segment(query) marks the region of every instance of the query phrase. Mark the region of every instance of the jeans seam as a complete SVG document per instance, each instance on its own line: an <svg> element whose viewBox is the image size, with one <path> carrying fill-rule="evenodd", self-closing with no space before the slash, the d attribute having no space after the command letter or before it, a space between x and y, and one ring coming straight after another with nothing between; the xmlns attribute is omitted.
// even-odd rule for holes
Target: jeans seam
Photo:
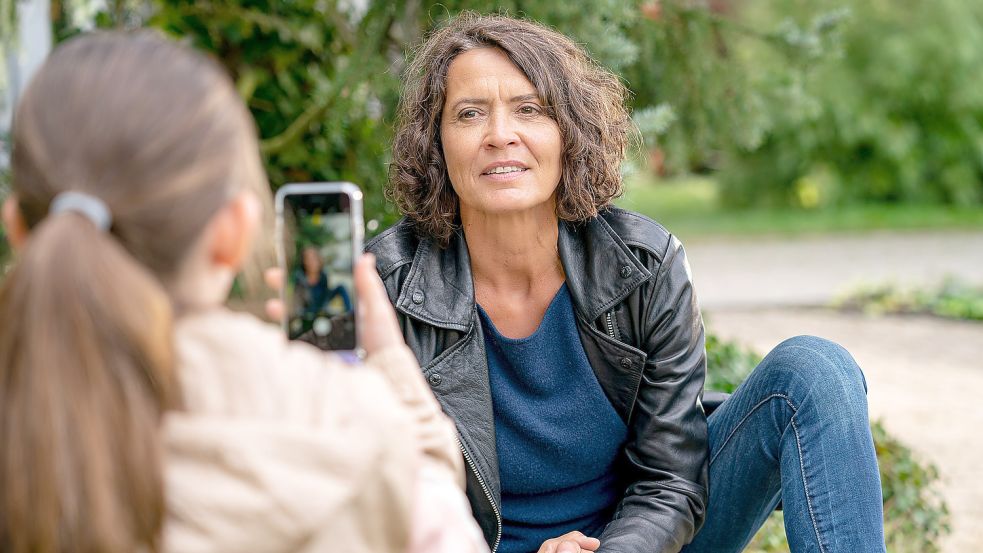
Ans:
<svg viewBox="0 0 983 553"><path fill-rule="evenodd" d="M804 466L804 461L798 429L793 415L790 422L795 436L797 449L799 457L800 470L802 478L804 491L811 521L812 521L818 545L821 553L826 553L827 549L823 544L812 504Z"/></svg>
<svg viewBox="0 0 983 553"><path fill-rule="evenodd" d="M793 411L793 415L798 412L796 407L786 395L774 393L766 397L753 406L728 435L723 442L715 455L710 459L709 464L712 465L717 457L721 454L735 434L739 431L748 418L752 415L762 406L769 401L775 398L780 398L784 400Z"/></svg>
<svg viewBox="0 0 983 553"><path fill-rule="evenodd" d="M792 409L793 414L789 421L795 437L804 491L811 521L813 526L819 548L821 553L826 553L827 549L823 544L814 511L807 482L801 445L798 429L794 418L799 410L787 395L775 393L766 397L753 406L728 435L723 442L715 455L710 458L709 465L713 464L715 460L723 451L729 442L748 419L753 414L766 403L775 398L781 398Z"/></svg>

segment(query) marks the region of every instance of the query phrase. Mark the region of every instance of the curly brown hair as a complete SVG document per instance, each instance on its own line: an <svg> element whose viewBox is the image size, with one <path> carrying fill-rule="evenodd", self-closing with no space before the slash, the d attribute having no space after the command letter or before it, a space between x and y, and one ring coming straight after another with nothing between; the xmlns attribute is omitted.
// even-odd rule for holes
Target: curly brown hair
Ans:
<svg viewBox="0 0 983 553"><path fill-rule="evenodd" d="M481 15L467 11L451 19L431 34L418 50L407 68L406 80L400 102L386 194L422 233L445 246L459 223L458 198L450 183L440 141L441 115L446 96L448 67L463 52L479 48L499 48L520 69L535 87L549 114L558 124L563 141L562 172L557 191L556 214L562 220L579 222L593 217L623 191L620 168L634 130L626 105L628 91L617 77L594 61L584 50L567 37L538 23L499 15Z"/></svg>

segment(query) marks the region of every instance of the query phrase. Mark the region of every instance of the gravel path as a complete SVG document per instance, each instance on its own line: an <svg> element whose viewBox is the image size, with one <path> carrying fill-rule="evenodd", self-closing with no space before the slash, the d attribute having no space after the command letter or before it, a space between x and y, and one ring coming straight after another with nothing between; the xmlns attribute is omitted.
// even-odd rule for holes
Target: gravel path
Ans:
<svg viewBox="0 0 983 553"><path fill-rule="evenodd" d="M685 243L701 302L705 308L742 306L747 307L800 305L824 305L835 296L860 284L893 282L902 286L936 285L948 274L966 281L983 283L983 232L936 232L932 233L876 233L853 236L826 236L785 241L764 238L715 241L699 240Z"/></svg>
<svg viewBox="0 0 983 553"><path fill-rule="evenodd" d="M871 317L816 308L859 283L894 282L902 286L933 286L949 274L966 281L983 284L983 233L881 233L868 235L809 238L785 241L759 239L691 242L686 245L708 328L725 338L735 339L764 353L789 336L812 333L837 341L849 349L864 370L868 381L870 413L922 457L938 465L942 476L942 491L952 513L953 534L942 544L944 553L983 551L983 441L978 432L983 426L983 407L971 398L983 395L983 324L924 317Z"/></svg>

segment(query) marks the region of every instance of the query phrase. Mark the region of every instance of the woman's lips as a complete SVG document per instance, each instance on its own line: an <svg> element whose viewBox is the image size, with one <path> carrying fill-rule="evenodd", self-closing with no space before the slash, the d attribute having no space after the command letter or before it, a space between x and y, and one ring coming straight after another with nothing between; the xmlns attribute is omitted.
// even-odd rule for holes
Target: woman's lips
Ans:
<svg viewBox="0 0 983 553"><path fill-rule="evenodd" d="M482 176L497 181L507 181L515 179L521 176L530 169L526 168L518 167L510 167L508 168L496 168L491 172L485 172L480 175ZM508 169L504 171L503 169Z"/></svg>

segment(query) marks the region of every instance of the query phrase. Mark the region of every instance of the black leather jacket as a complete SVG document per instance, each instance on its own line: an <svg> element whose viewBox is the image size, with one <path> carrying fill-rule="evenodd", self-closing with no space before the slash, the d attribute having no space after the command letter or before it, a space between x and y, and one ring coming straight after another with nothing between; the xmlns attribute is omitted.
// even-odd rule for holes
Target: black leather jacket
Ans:
<svg viewBox="0 0 983 553"><path fill-rule="evenodd" d="M575 307L581 342L601 387L628 428L628 438L618 469L625 484L625 492L601 538L603 553L674 553L691 540L703 521L707 496L707 425L701 402L706 366L703 327L683 250L678 240L651 219L613 207L585 224L560 223L558 250ZM467 490L472 509L494 553L501 537L500 488L492 407L481 323L477 314L468 249L460 231L443 250L429 239L419 237L406 219L366 244L366 250L377 255L377 267L395 306L406 341L417 356L426 377L445 412L456 422L467 467Z"/></svg>

